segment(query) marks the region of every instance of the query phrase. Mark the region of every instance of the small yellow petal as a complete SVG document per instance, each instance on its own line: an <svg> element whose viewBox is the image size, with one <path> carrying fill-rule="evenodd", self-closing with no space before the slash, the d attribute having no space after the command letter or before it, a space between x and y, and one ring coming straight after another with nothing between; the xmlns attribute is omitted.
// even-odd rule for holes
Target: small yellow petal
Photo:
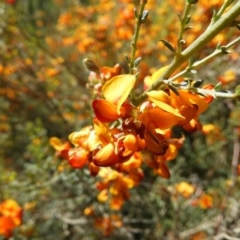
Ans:
<svg viewBox="0 0 240 240"><path fill-rule="evenodd" d="M126 74L122 74L124 75L119 75L106 82L102 88L102 91L103 95L107 101L117 106L117 113L119 114L121 113L120 109L122 105L126 100L127 99L129 94L133 88L135 84L136 80L136 78L134 75Z"/></svg>
<svg viewBox="0 0 240 240"><path fill-rule="evenodd" d="M170 101L168 95L167 97L163 91L152 91L146 94L148 95L150 100L157 106L163 110L181 118L182 118L182 120L186 119L179 113L177 109L175 109L167 103Z"/></svg>

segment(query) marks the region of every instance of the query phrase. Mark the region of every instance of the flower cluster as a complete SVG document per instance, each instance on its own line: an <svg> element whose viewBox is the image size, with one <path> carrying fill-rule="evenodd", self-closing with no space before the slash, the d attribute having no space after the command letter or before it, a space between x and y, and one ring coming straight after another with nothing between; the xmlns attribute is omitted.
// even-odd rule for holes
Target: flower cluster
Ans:
<svg viewBox="0 0 240 240"><path fill-rule="evenodd" d="M183 146L184 136L179 135L179 130L191 132L203 129L199 117L208 107L213 98L220 96L226 97L224 93L219 94L210 83L201 88L202 80L195 80L187 76L196 74L196 70L201 64L218 55L228 53L227 51L237 40L225 46L218 45L214 53L199 61L191 62L182 71L181 66L189 57L185 53L191 50L191 45L183 51L183 45L187 44L183 37L183 32L192 27L186 27L191 18L187 14L193 4L187 4L186 10L180 19L181 25L176 49L167 41L162 38L161 42L176 56L171 64L156 71L150 76L139 77L139 73L137 68L141 61L141 57L136 54L139 45L137 41L140 27L147 20L148 10L143 10L146 2L142 0L140 10L128 17L136 19L136 28L132 43L132 53L130 58L126 56L130 74L122 73L121 65L117 64L113 67L99 67L91 60L85 58L84 62L90 72L89 80L87 85L91 98L93 118L92 125L87 126L79 131L70 134L69 140L74 145L74 149L67 143L62 144L60 139L52 138L49 143L67 160L73 168L82 168L87 165L92 176L99 176L104 180L99 182L98 187L100 191L99 200L103 202L109 200L112 209L120 209L124 201L128 199L128 190L139 183L143 176L143 168L144 164L153 169L154 173L164 178L170 178L170 173L167 162L176 158L179 149ZM205 35L209 43L212 38L206 30ZM227 97L235 98L237 94L227 94ZM108 168L107 173L101 168ZM223 13L219 11L219 16Z"/></svg>
<svg viewBox="0 0 240 240"><path fill-rule="evenodd" d="M13 229L20 225L22 222L22 209L15 200L9 199L7 199L0 204L0 236L2 235L7 238L9 238L12 234Z"/></svg>
<svg viewBox="0 0 240 240"><path fill-rule="evenodd" d="M138 185L143 177L143 163L153 169L155 173L162 177L166 178L170 178L170 172L167 165L167 161L172 160L177 156L178 150L183 145L184 137L176 138L173 133L173 127L181 127L186 131L192 132L201 129L201 124L198 119L200 114L206 110L209 104L209 98L192 92L187 89L182 89L174 90L166 84L162 90L154 90L147 92L147 99L137 106L132 103L129 96L135 87L136 81L136 76L129 74L121 74L121 69L118 64L112 68L104 67L99 69L93 64L87 64L90 70L89 87L93 86L93 90L95 98L92 102L92 106L94 114L93 119L93 125L84 127L81 131L70 133L69 140L74 145L74 149L67 143L61 143L60 139L55 138L51 138L50 143L69 163L74 168L82 168L87 165L91 175L95 176L98 174L103 180L97 183L97 188L100 192L98 199L101 202L109 201L111 209L119 210L124 202L129 198L129 194L128 189ZM146 88L156 77L156 73L145 82Z"/></svg>
<svg viewBox="0 0 240 240"><path fill-rule="evenodd" d="M87 127L80 131L72 133L69 138L76 148L69 152L69 159L82 157L82 166L88 162L91 170L93 168L114 166L128 161L133 157L135 153L144 153L146 164L153 168L161 177L169 178L170 174L166 165L166 161L174 159L177 154L177 149L180 148L183 142L183 138L179 139L174 138L172 134L172 128L176 126L181 126L188 131L195 131L201 129L201 125L198 119L199 115L207 109L209 100L208 98L192 92L186 89L181 89L174 91L166 85L164 90L155 90L147 92L148 98L138 106L134 106L128 96L132 92L136 82L136 76L128 74L121 74L113 77L107 80L103 77L105 75L100 73L99 75L95 74L95 81L98 80L98 90L97 97L92 103L93 110L95 115L93 127Z"/></svg>

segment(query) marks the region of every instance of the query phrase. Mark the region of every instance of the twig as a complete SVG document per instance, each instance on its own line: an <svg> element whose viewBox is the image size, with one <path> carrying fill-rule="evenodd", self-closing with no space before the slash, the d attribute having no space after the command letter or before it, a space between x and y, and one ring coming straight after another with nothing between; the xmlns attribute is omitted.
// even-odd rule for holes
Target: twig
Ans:
<svg viewBox="0 0 240 240"><path fill-rule="evenodd" d="M213 219L209 221L195 227L191 229L185 231L179 234L179 238L181 239L185 239L190 236L198 232L203 231L210 228L213 228L219 225L219 222L223 221L222 220L222 219L221 215L216 216L214 219Z"/></svg>
<svg viewBox="0 0 240 240"><path fill-rule="evenodd" d="M134 35L133 40L131 43L132 47L131 58L129 64L129 68L130 74L134 74L135 71L134 70L136 66L135 65L135 60L137 48L137 43L139 35L141 25L143 24L147 16L147 12L146 11L146 16L143 16L144 10L146 3L146 1L141 1L140 6L140 10L138 15L136 10L135 9L136 26Z"/></svg>
<svg viewBox="0 0 240 240"><path fill-rule="evenodd" d="M237 177L237 168L239 159L240 151L240 143L238 133L238 129L236 126L233 131L234 131L234 144L233 149L232 166L232 179L233 185L235 185Z"/></svg>
<svg viewBox="0 0 240 240"><path fill-rule="evenodd" d="M185 69L174 76L168 79L168 81L173 81L187 73L191 71L191 70L195 70L197 69L204 64L205 64L210 60L211 60L219 55L223 54L230 48L235 45L235 44L240 42L240 37L238 37L238 38L234 40L228 44L219 48L219 49L217 48L214 52L203 59L195 62L191 65L189 66Z"/></svg>
<svg viewBox="0 0 240 240"><path fill-rule="evenodd" d="M74 219L70 219L61 215L62 214L57 214L56 217L61 220L65 223L72 225L79 225L79 224L81 225L89 223L90 222L86 220L88 219L82 218Z"/></svg>
<svg viewBox="0 0 240 240"><path fill-rule="evenodd" d="M218 235L213 238L213 240L223 240L221 239L228 240L239 240L239 238L233 237L230 236L225 233L222 233Z"/></svg>
<svg viewBox="0 0 240 240"><path fill-rule="evenodd" d="M168 68L163 74L160 79L158 79L155 83L136 99L135 98L134 103L136 106L140 104L147 98L147 94L145 94L149 91L158 89L163 83L162 82L163 79L168 79L183 63L187 61L190 57L201 49L209 42L219 33L224 29L230 26L233 21L239 16L240 10L240 1L238 1L228 12L221 16L221 18L219 19L210 27L197 39L187 48L179 55L177 55L169 66Z"/></svg>
<svg viewBox="0 0 240 240"><path fill-rule="evenodd" d="M178 41L177 46L178 46L177 50L177 54L181 54L182 50L182 46L184 42L183 40L183 36L185 29L186 25L190 19L190 16L188 15L191 9L192 5L193 4L191 4L186 1L184 2L186 2L184 12L182 18L181 20L180 18L181 23L180 25L180 29L178 37ZM179 16L181 19L180 15Z"/></svg>

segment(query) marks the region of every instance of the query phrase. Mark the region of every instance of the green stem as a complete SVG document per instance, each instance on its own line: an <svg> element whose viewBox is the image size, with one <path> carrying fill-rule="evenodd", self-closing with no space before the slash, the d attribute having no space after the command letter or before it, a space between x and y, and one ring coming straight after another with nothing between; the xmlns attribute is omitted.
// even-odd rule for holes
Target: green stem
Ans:
<svg viewBox="0 0 240 240"><path fill-rule="evenodd" d="M193 90L196 92L204 95L209 95L214 97L215 98L226 98L230 99L229 98L233 99L236 98L236 94L235 93L219 92L214 91L216 90L212 90L204 89L197 88Z"/></svg>
<svg viewBox="0 0 240 240"><path fill-rule="evenodd" d="M189 66L184 70L180 72L174 76L168 79L168 83L169 82L173 81L182 76L188 72L192 70L196 69L205 64L210 60L214 58L219 55L223 54L224 53L223 50L225 51L230 48L237 43L240 42L240 37L238 37L238 38L228 44L227 45L215 50L213 53L209 55L205 58L201 60L195 62L190 66Z"/></svg>
<svg viewBox="0 0 240 240"><path fill-rule="evenodd" d="M136 99L133 101L136 106L142 103L147 97L146 93L149 91L158 89L163 83L162 82L163 79L167 79L185 62L194 54L200 50L202 48L209 42L219 33L224 29L230 26L233 21L239 16L240 12L240 1L237 1L235 5L216 22L209 28L187 48L177 57L175 57L171 64L170 64L168 68L160 79L158 79L155 83Z"/></svg>
<svg viewBox="0 0 240 240"><path fill-rule="evenodd" d="M216 15L214 16L213 21L214 22L216 22L224 13L224 12L227 8L233 1L234 0L225 0L222 6Z"/></svg>
<svg viewBox="0 0 240 240"><path fill-rule="evenodd" d="M183 43L181 42L183 39L183 34L185 29L186 23L189 17L189 14L192 4L189 4L187 1L186 3L182 19L181 20L181 24L179 33L178 38L178 43L177 54L180 54L182 51L182 47Z"/></svg>
<svg viewBox="0 0 240 240"><path fill-rule="evenodd" d="M137 47L137 43L139 35L140 29L141 26L143 22L142 20L144 8L146 4L144 0L140 5L140 10L139 14L136 18L136 26L133 41L131 42L132 46L131 57L129 65L129 68L130 74L134 74L134 70L135 66L134 64L136 55Z"/></svg>
<svg viewBox="0 0 240 240"><path fill-rule="evenodd" d="M177 59L174 59L167 70L162 78L169 78L173 72L174 72L187 60L195 53L199 51L202 48L209 42L219 33L224 29L230 26L231 23L239 16L240 12L240 1L239 1L225 14L210 28L206 31L197 39L186 49L182 52L181 56Z"/></svg>

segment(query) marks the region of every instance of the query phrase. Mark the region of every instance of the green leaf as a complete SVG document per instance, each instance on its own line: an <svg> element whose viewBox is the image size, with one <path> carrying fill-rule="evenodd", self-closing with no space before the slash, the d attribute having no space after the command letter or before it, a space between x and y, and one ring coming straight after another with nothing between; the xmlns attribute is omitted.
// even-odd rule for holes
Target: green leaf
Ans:
<svg viewBox="0 0 240 240"><path fill-rule="evenodd" d="M215 91L220 91L222 88L222 83L220 81L214 88Z"/></svg>
<svg viewBox="0 0 240 240"><path fill-rule="evenodd" d="M202 79L198 79L200 80L195 81L193 85L193 87L197 88L201 86L203 82L203 80Z"/></svg>
<svg viewBox="0 0 240 240"><path fill-rule="evenodd" d="M95 72L95 73L99 74L99 68L94 61L90 60L92 59L85 58L83 61L83 62L89 71Z"/></svg>
<svg viewBox="0 0 240 240"><path fill-rule="evenodd" d="M171 51L174 53L176 53L175 49L173 47L170 43L163 39L159 40Z"/></svg>
<svg viewBox="0 0 240 240"><path fill-rule="evenodd" d="M134 61L134 65L136 68L139 64L142 58L143 57L139 57Z"/></svg>
<svg viewBox="0 0 240 240"><path fill-rule="evenodd" d="M175 87L171 85L168 85L169 88L178 96L179 96L179 93Z"/></svg>

